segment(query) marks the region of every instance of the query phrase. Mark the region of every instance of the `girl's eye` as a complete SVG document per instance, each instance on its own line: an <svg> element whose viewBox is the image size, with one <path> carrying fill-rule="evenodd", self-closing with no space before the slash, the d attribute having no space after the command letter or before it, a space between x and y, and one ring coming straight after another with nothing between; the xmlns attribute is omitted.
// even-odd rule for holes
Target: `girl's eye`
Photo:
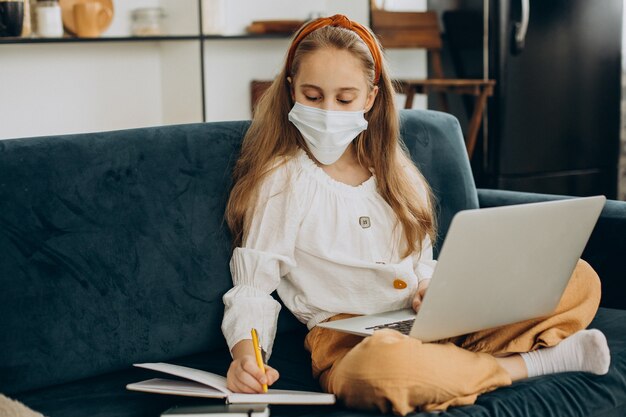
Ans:
<svg viewBox="0 0 626 417"><path fill-rule="evenodd" d="M316 101L320 99L320 97L314 97L306 96L305 94L306 99L313 102Z"/></svg>
<svg viewBox="0 0 626 417"><path fill-rule="evenodd" d="M353 101L351 100L344 100L338 99L339 102L343 104L347 104L346 105L351 103Z"/></svg>

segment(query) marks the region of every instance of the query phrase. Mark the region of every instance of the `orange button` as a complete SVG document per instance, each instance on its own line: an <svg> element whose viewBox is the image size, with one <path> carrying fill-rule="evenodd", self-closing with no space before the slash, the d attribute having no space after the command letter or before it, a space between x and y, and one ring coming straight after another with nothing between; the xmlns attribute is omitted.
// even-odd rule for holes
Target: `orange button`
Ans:
<svg viewBox="0 0 626 417"><path fill-rule="evenodd" d="M394 279L393 285L395 289L403 289L407 287L407 283L404 281L400 279L396 279L395 281Z"/></svg>

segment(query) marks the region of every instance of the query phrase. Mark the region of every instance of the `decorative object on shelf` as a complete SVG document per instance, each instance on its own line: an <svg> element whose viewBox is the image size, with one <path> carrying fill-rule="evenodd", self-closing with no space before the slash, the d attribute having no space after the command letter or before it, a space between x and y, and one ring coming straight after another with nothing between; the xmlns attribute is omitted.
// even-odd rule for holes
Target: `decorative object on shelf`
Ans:
<svg viewBox="0 0 626 417"><path fill-rule="evenodd" d="M324 17L329 15L330 14L326 12L321 10L316 10L318 11L312 11L309 15L307 21L312 20L313 20Z"/></svg>
<svg viewBox="0 0 626 417"><path fill-rule="evenodd" d="M226 0L202 0L202 28L203 34L214 35L220 35L226 32Z"/></svg>
<svg viewBox="0 0 626 417"><path fill-rule="evenodd" d="M163 20L166 16L164 9L160 7L149 7L143 8L134 9L131 13L132 20L131 29L131 33L135 36L159 36L164 35Z"/></svg>
<svg viewBox="0 0 626 417"><path fill-rule="evenodd" d="M93 37L99 37L110 25L114 15L114 9L113 0L58 0L62 11L62 21L65 28L70 33L78 36ZM100 6L86 6L85 10L82 6L77 6L86 3L96 3ZM76 16L81 16L81 22L77 21ZM86 32L90 34L86 35L82 35L78 32L84 33ZM95 24L91 23L95 19Z"/></svg>
<svg viewBox="0 0 626 417"><path fill-rule="evenodd" d="M21 34L22 37L29 37L32 33L32 22L31 9L31 5L29 0L24 0L24 9L23 24Z"/></svg>
<svg viewBox="0 0 626 417"><path fill-rule="evenodd" d="M246 29L248 33L258 34L279 33L292 33L302 26L305 22L304 20L265 20L261 21L253 21Z"/></svg>
<svg viewBox="0 0 626 417"><path fill-rule="evenodd" d="M74 21L76 25L76 35L80 37L97 37L101 34L100 26L101 28L100 22L105 21L111 21L113 13L111 9L103 7L99 2L85 2L75 4L73 8Z"/></svg>
<svg viewBox="0 0 626 417"><path fill-rule="evenodd" d="M24 0L0 0L0 37L13 37L20 36L22 32L24 16Z"/></svg>
<svg viewBox="0 0 626 417"><path fill-rule="evenodd" d="M251 113L253 116L258 102L262 96L272 84L272 80L252 80L250 83L250 92L251 101L250 103Z"/></svg>
<svg viewBox="0 0 626 417"><path fill-rule="evenodd" d="M48 0L46 1L38 1L35 12L36 17L37 33L39 37L49 38L62 37L64 33L60 6L57 0Z"/></svg>
<svg viewBox="0 0 626 417"><path fill-rule="evenodd" d="M36 14L37 4L37 0L26 0L24 1L29 3L30 15L29 17L30 21L30 32L31 32L29 37L32 38L36 37L37 33L37 18Z"/></svg>

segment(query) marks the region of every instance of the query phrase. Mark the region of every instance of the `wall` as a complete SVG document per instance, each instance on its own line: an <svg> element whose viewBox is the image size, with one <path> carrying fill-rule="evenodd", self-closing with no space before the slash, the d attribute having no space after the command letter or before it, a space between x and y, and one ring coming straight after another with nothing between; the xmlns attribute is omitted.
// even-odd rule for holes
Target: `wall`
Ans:
<svg viewBox="0 0 626 417"><path fill-rule="evenodd" d="M155 43L127 43L77 44L51 44L0 45L0 91L3 98L0 102L0 138L45 135L126 128L159 124L163 120L159 45Z"/></svg>
<svg viewBox="0 0 626 417"><path fill-rule="evenodd" d="M0 90L6 99L0 101L0 139L20 137L121 129L154 125L197 122L202 121L200 59L200 42L195 40L160 42L125 42L22 44L0 45ZM249 101L249 84L252 79L272 79L278 71L289 43L288 39L223 39L205 41L205 67L206 121L246 119L250 118ZM226 0L224 33L241 33L250 21L260 19L307 19L313 13L326 14L343 13L362 23L369 24L368 0L265 0L261 2L249 0ZM199 33L196 0L114 0L115 16L104 37L129 36L131 9L162 5L168 16L164 24L170 35L191 35ZM426 57L422 50L389 50L387 55L393 77L425 77ZM387 0L386 7L397 10L424 9L426 0ZM414 102L415 108L426 108L425 97ZM204 6L209 5L215 0L204 0ZM398 95L398 103L402 105L404 98Z"/></svg>
<svg viewBox="0 0 626 417"><path fill-rule="evenodd" d="M59 43L39 44L0 44L0 92L10 100L0 100L0 139L120 129L175 123L182 123L202 121L199 41L149 42L134 42ZM115 12L110 26L101 36L106 37L125 37L131 35L131 11L136 8L162 6L168 15L164 25L169 35L193 35L198 33L197 0L114 0Z"/></svg>

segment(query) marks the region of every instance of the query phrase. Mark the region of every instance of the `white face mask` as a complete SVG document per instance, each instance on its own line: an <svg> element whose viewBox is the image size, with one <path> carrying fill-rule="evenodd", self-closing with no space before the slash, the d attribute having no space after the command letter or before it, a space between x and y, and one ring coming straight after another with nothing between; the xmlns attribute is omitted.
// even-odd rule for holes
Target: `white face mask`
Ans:
<svg viewBox="0 0 626 417"><path fill-rule="evenodd" d="M297 127L307 143L311 152L319 162L325 165L330 165L337 161L360 132L367 129L368 123L364 116L364 111L329 111L303 105L296 102L288 116L289 120Z"/></svg>

